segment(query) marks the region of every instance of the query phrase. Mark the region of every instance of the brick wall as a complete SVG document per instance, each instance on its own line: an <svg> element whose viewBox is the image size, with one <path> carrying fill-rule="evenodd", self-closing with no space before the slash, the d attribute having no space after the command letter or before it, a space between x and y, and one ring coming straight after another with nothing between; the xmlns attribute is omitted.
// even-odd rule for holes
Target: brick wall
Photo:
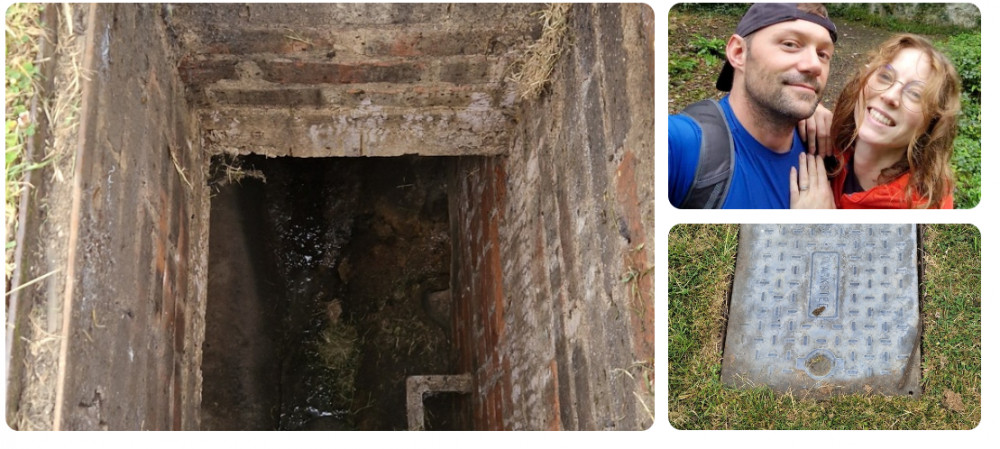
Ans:
<svg viewBox="0 0 1000 449"><path fill-rule="evenodd" d="M259 4L237 5L199 4L173 5L166 22L177 38L180 74L188 88L190 103L200 109L206 152L305 157L427 155L431 156L492 155L504 153L509 146L510 112L515 98L503 80L521 45L537 35L541 27L532 14L540 5L516 4Z"/></svg>
<svg viewBox="0 0 1000 449"><path fill-rule="evenodd" d="M76 104L80 109L79 131L68 138L68 153L37 175L41 194L32 197L28 254L22 264L36 271L59 266L58 276L27 291L22 301L60 323L68 264L72 261L70 316L61 429L167 429L196 428L200 395L199 356L203 329L207 225L207 193L203 171L204 164L195 123L184 101L184 91L170 57L159 5L99 5L92 17L88 5L74 6L73 13L81 25L76 30L81 70L89 76L78 98L58 98L74 93L66 87L55 91L50 104ZM80 198L76 212L69 200L75 194ZM59 39L69 39L61 30Z"/></svg>
<svg viewBox="0 0 1000 449"><path fill-rule="evenodd" d="M507 157L459 160L452 186L456 265L453 270L453 285L459 286L455 326L460 368L474 374L475 392L465 405L471 411L471 427L479 429L647 429L653 408L653 249L653 11L637 5L573 5L570 20L573 43L556 68L549 94L522 105L518 131Z"/></svg>

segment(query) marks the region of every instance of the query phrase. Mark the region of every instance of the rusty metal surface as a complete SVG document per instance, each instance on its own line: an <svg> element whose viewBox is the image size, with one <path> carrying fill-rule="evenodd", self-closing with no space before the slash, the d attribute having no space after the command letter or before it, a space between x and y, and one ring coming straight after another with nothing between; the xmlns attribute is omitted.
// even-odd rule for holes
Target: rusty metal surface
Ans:
<svg viewBox="0 0 1000 449"><path fill-rule="evenodd" d="M798 396L820 397L835 394L862 392L919 397L920 349L916 225L742 225L723 359L722 380L728 385L740 388L766 384L780 393L791 392Z"/></svg>

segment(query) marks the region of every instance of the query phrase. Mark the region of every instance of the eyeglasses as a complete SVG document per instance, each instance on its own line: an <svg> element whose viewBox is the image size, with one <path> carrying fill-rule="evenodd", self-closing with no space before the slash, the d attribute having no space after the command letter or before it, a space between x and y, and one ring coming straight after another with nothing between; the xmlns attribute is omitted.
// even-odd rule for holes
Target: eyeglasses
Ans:
<svg viewBox="0 0 1000 449"><path fill-rule="evenodd" d="M924 82L915 80L907 83L902 86L901 104L907 109L913 112L922 112L922 103ZM875 91L881 92L889 89L894 85L901 82L897 81L897 75L894 69L889 65L885 65L869 77L868 82L868 86Z"/></svg>

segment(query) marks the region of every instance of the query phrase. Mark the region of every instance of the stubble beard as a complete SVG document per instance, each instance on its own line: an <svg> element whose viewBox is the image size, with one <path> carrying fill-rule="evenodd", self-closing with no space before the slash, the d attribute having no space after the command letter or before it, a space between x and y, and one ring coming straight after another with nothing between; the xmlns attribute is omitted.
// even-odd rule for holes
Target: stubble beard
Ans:
<svg viewBox="0 0 1000 449"><path fill-rule="evenodd" d="M757 68L752 65L747 68L745 78L745 88L749 105L763 124L769 124L773 127L781 127L794 126L800 121L813 115L818 104L822 91L817 80L810 80L802 76L797 77L793 75L767 72L765 68ZM818 88L814 96L806 93L790 92L791 88L786 83L808 83Z"/></svg>

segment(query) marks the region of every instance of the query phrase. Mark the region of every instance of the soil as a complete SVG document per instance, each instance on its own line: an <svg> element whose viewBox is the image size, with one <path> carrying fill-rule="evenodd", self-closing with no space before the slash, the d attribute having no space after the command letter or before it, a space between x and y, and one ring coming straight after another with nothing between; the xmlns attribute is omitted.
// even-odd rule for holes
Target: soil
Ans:
<svg viewBox="0 0 1000 449"><path fill-rule="evenodd" d="M965 407L960 394L946 389L944 393L944 398L943 402L946 408L951 411L956 412L965 412Z"/></svg>
<svg viewBox="0 0 1000 449"><path fill-rule="evenodd" d="M851 75L866 61L870 50L896 33L887 30L871 27L861 23L835 19L838 31L838 39L822 104L832 110L837 96ZM693 55L695 50L691 43L696 36L727 40L735 29L740 17L717 14L704 14L680 11L671 11L668 20L668 58L680 55ZM725 93L715 89L715 83L722 66L722 59L711 66L698 57L698 67L691 73L669 79L668 106L670 114L676 114L687 105L705 98L721 98ZM936 40L943 36L925 35L929 39Z"/></svg>
<svg viewBox="0 0 1000 449"><path fill-rule="evenodd" d="M241 160L242 169L262 173L267 182L248 178L238 185L225 185L213 200L212 245L227 245L219 240L244 239L231 244L238 251L212 251L209 279L218 279L212 270L229 271L242 264L253 265L231 279L237 284L210 285L204 364L203 427L223 429L243 428L293 430L401 430L406 428L405 381L406 375L451 374L453 359L450 349L450 246L446 183L446 160L421 158L308 159L248 157ZM449 428L453 422L451 402L427 402L430 427ZM225 212L236 206L238 218Z"/></svg>

